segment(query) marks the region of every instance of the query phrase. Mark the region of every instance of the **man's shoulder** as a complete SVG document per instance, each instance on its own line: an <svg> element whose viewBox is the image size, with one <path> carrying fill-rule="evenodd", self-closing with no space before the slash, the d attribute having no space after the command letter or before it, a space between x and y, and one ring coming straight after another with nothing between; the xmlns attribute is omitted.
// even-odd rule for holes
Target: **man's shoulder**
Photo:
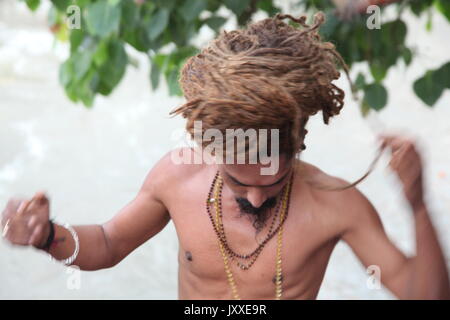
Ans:
<svg viewBox="0 0 450 320"><path fill-rule="evenodd" d="M351 184L351 182L339 177L327 173L316 166L303 161L299 161L300 169L298 174L303 183L308 189L315 201L322 208L326 209L333 216L338 217L344 227L353 224L362 218L373 219L378 219L378 216L373 206L366 196L355 186L342 190L327 190L327 188L343 187Z"/></svg>
<svg viewBox="0 0 450 320"><path fill-rule="evenodd" d="M351 197L359 196L361 193L356 187L352 187L345 189L344 188L352 183L340 177L329 174L318 167L310 163L304 161L298 160L297 165L298 169L297 174L304 184L308 185L311 191L316 193L321 196L325 197L329 197L334 200L339 199L344 199ZM333 189L343 188L345 190L333 190Z"/></svg>
<svg viewBox="0 0 450 320"><path fill-rule="evenodd" d="M327 189L334 188L340 186L344 186L349 184L349 182L339 177L327 173L318 167L312 164L302 160L297 160L297 177L301 180L303 184L307 185L311 192L315 193L318 196L326 197L335 195L336 193L338 197L346 196L346 193L339 193L331 192Z"/></svg>
<svg viewBox="0 0 450 320"><path fill-rule="evenodd" d="M193 150L189 148L178 148L169 151L157 161L155 165L150 170L145 179L144 185L155 186L161 191L166 190L166 188L174 189L176 185L180 185L184 182L187 182L203 171L207 166L203 163L198 163Z"/></svg>

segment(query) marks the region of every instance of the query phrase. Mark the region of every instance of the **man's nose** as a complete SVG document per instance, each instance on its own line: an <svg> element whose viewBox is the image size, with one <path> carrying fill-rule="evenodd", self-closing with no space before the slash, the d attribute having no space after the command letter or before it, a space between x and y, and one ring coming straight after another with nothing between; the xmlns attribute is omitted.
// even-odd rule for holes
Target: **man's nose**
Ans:
<svg viewBox="0 0 450 320"><path fill-rule="evenodd" d="M260 189L256 188L251 188L247 193L247 199L251 204L254 208L259 208L267 199L267 198L263 192Z"/></svg>

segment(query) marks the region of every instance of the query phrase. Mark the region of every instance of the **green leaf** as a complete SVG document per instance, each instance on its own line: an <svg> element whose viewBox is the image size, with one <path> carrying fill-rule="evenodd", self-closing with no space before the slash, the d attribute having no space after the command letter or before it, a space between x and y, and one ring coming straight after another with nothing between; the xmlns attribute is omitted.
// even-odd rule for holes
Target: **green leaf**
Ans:
<svg viewBox="0 0 450 320"><path fill-rule="evenodd" d="M157 52L163 45L172 42L170 41L171 40L167 41L167 35L168 31L166 28L162 34L152 41L148 42L150 43L150 49L151 49L155 52Z"/></svg>
<svg viewBox="0 0 450 320"><path fill-rule="evenodd" d="M412 11L415 15L419 17L424 10L425 10L432 5L433 1L434 0L410 0L410 7ZM445 0L443 1L448 1L446 0Z"/></svg>
<svg viewBox="0 0 450 320"><path fill-rule="evenodd" d="M384 37L389 31L385 27L384 25L379 29L368 30L367 34L368 36L368 51L369 55L372 59L376 57L383 57L381 56L386 53L384 52L385 46L384 44L391 40L389 39L384 39ZM392 44L387 48L392 50ZM347 36L346 34L345 37Z"/></svg>
<svg viewBox="0 0 450 320"><path fill-rule="evenodd" d="M168 57L168 55L160 54L156 54L152 59L152 64L154 64L158 67L161 72L165 72L167 67Z"/></svg>
<svg viewBox="0 0 450 320"><path fill-rule="evenodd" d="M364 90L365 96L364 94L364 99L372 109L377 110L377 111L382 109L386 105L387 101L387 92L383 85L382 85L378 83L375 83L365 86Z"/></svg>
<svg viewBox="0 0 450 320"><path fill-rule="evenodd" d="M178 96L182 95L182 92L178 82L179 70L178 68L174 68L168 75L166 78L168 83L169 91L169 95L178 95Z"/></svg>
<svg viewBox="0 0 450 320"><path fill-rule="evenodd" d="M188 23L181 19L177 19L173 21L172 20L169 26L169 31L172 41L179 47L185 46L188 42L196 33L198 31L195 23Z"/></svg>
<svg viewBox="0 0 450 320"><path fill-rule="evenodd" d="M356 88L357 89L359 90L364 88L366 84L364 75L360 72L361 73L358 73L357 77L354 83Z"/></svg>
<svg viewBox="0 0 450 320"><path fill-rule="evenodd" d="M375 82L381 82L385 77L387 73L387 68L377 59L370 64L370 70Z"/></svg>
<svg viewBox="0 0 450 320"><path fill-rule="evenodd" d="M429 106L433 106L437 100L438 100L442 93L444 88L443 84L435 81L435 77L433 76L434 72L432 71L427 71L424 76L416 80L413 85L413 88L416 94L423 102Z"/></svg>
<svg viewBox="0 0 450 320"><path fill-rule="evenodd" d="M81 100L84 105L88 107L92 106L96 90L99 84L99 78L98 74L95 69L92 68L80 79L77 80L73 79L65 85L65 91L70 100L76 102ZM66 66L70 66L70 63L64 63L64 68L60 70L60 79L64 79L64 73L68 70L64 70Z"/></svg>
<svg viewBox="0 0 450 320"><path fill-rule="evenodd" d="M402 57L404 61L407 66L411 63L412 59L412 53L410 49L406 47L404 47L402 51Z"/></svg>
<svg viewBox="0 0 450 320"><path fill-rule="evenodd" d="M123 37L126 42L127 42L139 51L147 53L151 46L151 43L147 36L147 33L143 26L138 28L127 31L126 31Z"/></svg>
<svg viewBox="0 0 450 320"><path fill-rule="evenodd" d="M96 2L92 3L87 6L86 20L88 29L91 34L96 36L105 37L109 35L114 32L118 31L121 13L121 7L109 4L107 0L101 0Z"/></svg>
<svg viewBox="0 0 450 320"><path fill-rule="evenodd" d="M79 84L78 87L78 96L82 102L86 107L92 107L95 93L95 90L98 85L99 81L99 79L98 75L94 69L91 69L82 80Z"/></svg>
<svg viewBox="0 0 450 320"><path fill-rule="evenodd" d="M60 66L59 71L59 80L63 87L67 87L71 81L73 72L73 68L71 59L68 59Z"/></svg>
<svg viewBox="0 0 450 320"><path fill-rule="evenodd" d="M438 69L433 72L433 79L435 83L439 83L442 86L450 89L450 62L448 62L442 66Z"/></svg>
<svg viewBox="0 0 450 320"><path fill-rule="evenodd" d="M218 16L212 16L204 21L205 24L213 30L217 32L219 32L218 31L226 21L226 19L222 17Z"/></svg>
<svg viewBox="0 0 450 320"><path fill-rule="evenodd" d="M108 53L109 59L100 67L99 71L100 79L99 88L99 92L107 96L116 86L120 81L124 75L128 59L122 41L114 40L108 44Z"/></svg>
<svg viewBox="0 0 450 320"><path fill-rule="evenodd" d="M85 106L89 108L92 107L94 98L94 92L89 88L90 87L85 85L81 87L80 86L79 95L80 99Z"/></svg>
<svg viewBox="0 0 450 320"><path fill-rule="evenodd" d="M29 9L33 11L34 11L38 8L40 4L40 0L26 0L26 3Z"/></svg>
<svg viewBox="0 0 450 320"><path fill-rule="evenodd" d="M263 0L257 2L257 8L266 12L269 16L270 17L274 16L276 13L280 12L280 9L277 7L273 5L273 1L271 0Z"/></svg>
<svg viewBox="0 0 450 320"><path fill-rule="evenodd" d="M159 7L165 8L169 10L169 11L173 10L177 2L177 0L154 0L154 1L157 5ZM146 1L146 3L151 3L151 1Z"/></svg>
<svg viewBox="0 0 450 320"><path fill-rule="evenodd" d="M435 2L434 3L438 11L441 13L450 21L450 1L446 0L435 0Z"/></svg>
<svg viewBox="0 0 450 320"><path fill-rule="evenodd" d="M207 10L211 12L216 12L221 6L222 5L221 0L207 0Z"/></svg>
<svg viewBox="0 0 450 320"><path fill-rule="evenodd" d="M162 8L157 10L151 18L150 22L147 28L147 32L148 38L152 41L156 39L164 30L167 26L169 21L169 10L165 8Z"/></svg>
<svg viewBox="0 0 450 320"><path fill-rule="evenodd" d="M94 2L91 0L61 0L62 2L68 2L69 4L73 4L79 6L80 8L84 8L85 7L91 2ZM56 0L56 1L60 1L60 0Z"/></svg>
<svg viewBox="0 0 450 320"><path fill-rule="evenodd" d="M122 12L122 17L121 21L122 29L128 30L132 30L133 29L138 25L140 17L140 7L138 7L134 1L125 1L122 3L122 7L121 14Z"/></svg>
<svg viewBox="0 0 450 320"><path fill-rule="evenodd" d="M238 16L242 14L245 10L245 9L249 7L250 3L251 0L224 0L223 2L228 9L229 9Z"/></svg>
<svg viewBox="0 0 450 320"><path fill-rule="evenodd" d="M432 11L433 10L429 9L428 8L427 15L426 29L429 33L431 31L432 27Z"/></svg>
<svg viewBox="0 0 450 320"><path fill-rule="evenodd" d="M207 1L203 0L185 0L182 5L183 6L179 7L179 11L182 17L188 22L193 20L199 16L202 11L206 9L207 5Z"/></svg>
<svg viewBox="0 0 450 320"><path fill-rule="evenodd" d="M182 66L187 59L192 56L198 53L199 49L193 46L187 46L179 48L170 54L170 58L174 65Z"/></svg>
<svg viewBox="0 0 450 320"><path fill-rule="evenodd" d="M160 76L161 74L159 66L156 63L152 62L151 67L150 77L152 89L155 90L158 88Z"/></svg>
<svg viewBox="0 0 450 320"><path fill-rule="evenodd" d="M71 58L73 66L73 70L74 72L73 76L75 80L79 80L86 74L89 69L91 65L92 59L92 52L88 50L83 50L85 51L75 53Z"/></svg>
<svg viewBox="0 0 450 320"><path fill-rule="evenodd" d="M325 24L321 26L319 30L320 34L324 37L326 38L330 38L330 36L336 29L336 28L339 24L339 20L335 15L333 10L328 10L330 11L326 12L326 17Z"/></svg>
<svg viewBox="0 0 450 320"><path fill-rule="evenodd" d="M94 54L93 59L95 63L97 66L101 66L108 58L108 42L104 40L100 42Z"/></svg>
<svg viewBox="0 0 450 320"><path fill-rule="evenodd" d="M78 48L82 42L84 37L84 33L83 33L82 29L72 29L69 36L70 48L71 53L75 52Z"/></svg>
<svg viewBox="0 0 450 320"><path fill-rule="evenodd" d="M52 4L60 11L64 12L65 14L67 7L71 4L71 0L51 0ZM82 5L80 4L76 3L79 5Z"/></svg>
<svg viewBox="0 0 450 320"><path fill-rule="evenodd" d="M91 69L92 75L88 76L90 77L89 86L90 88L94 93L98 91L97 90L100 80L100 77L98 73L95 69Z"/></svg>
<svg viewBox="0 0 450 320"><path fill-rule="evenodd" d="M389 26L387 31L390 33L391 45L392 41L397 45L404 43L405 38L407 33L407 26L402 20L398 19L394 21L389 23L384 24L383 27L385 27Z"/></svg>
<svg viewBox="0 0 450 320"><path fill-rule="evenodd" d="M71 101L75 102L79 101L78 94L78 86L72 82L72 83L69 84L65 89L66 94Z"/></svg>
<svg viewBox="0 0 450 320"><path fill-rule="evenodd" d="M369 45L367 39L367 33L373 31L368 29L364 23L359 23L356 27L354 31L356 40L358 45L359 49L362 53L362 57L364 54L369 49ZM334 27L333 26L332 31L334 31ZM334 19L338 20L337 19L336 16Z"/></svg>
<svg viewBox="0 0 450 320"><path fill-rule="evenodd" d="M363 117L366 117L369 113L371 109L369 105L366 100L363 99L360 105L360 110Z"/></svg>
<svg viewBox="0 0 450 320"><path fill-rule="evenodd" d="M348 40L350 41L349 44L350 54L351 60L349 61L350 65L352 62L356 62L361 60L361 55L359 50L358 43L356 38L352 37L352 38Z"/></svg>
<svg viewBox="0 0 450 320"><path fill-rule="evenodd" d="M380 62L385 69L387 69L391 66L396 64L397 60L401 56L402 49L405 45L404 43L406 38L407 28L406 24L402 20L399 19L383 24L381 28L382 34L379 50L376 54Z"/></svg>

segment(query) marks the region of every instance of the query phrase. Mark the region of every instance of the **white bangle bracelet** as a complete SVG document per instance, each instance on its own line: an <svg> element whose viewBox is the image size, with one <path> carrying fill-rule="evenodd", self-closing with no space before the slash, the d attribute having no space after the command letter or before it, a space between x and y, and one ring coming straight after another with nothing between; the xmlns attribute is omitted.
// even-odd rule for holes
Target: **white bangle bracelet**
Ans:
<svg viewBox="0 0 450 320"><path fill-rule="evenodd" d="M63 260L58 260L56 259L52 256L50 256L52 260L56 260L56 261L64 263L65 265L69 265L73 263L73 261L77 258L79 251L79 239L77 234L73 227L66 223L63 225L61 225L65 228L70 232L74 240L75 244L75 249L73 255Z"/></svg>

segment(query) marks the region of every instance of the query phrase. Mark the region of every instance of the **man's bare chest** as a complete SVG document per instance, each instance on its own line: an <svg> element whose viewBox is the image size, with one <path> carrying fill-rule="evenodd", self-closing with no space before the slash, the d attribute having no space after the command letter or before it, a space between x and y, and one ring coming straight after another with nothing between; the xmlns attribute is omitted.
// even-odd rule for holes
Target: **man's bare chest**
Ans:
<svg viewBox="0 0 450 320"><path fill-rule="evenodd" d="M323 221L314 219L314 212L308 212L307 207L300 208L296 205L294 200L283 225L281 237L281 252L283 275L286 286L297 284L301 281L308 287L308 279L315 281L322 278L330 255L338 239L330 228L323 228ZM212 221L206 209L206 199L197 199L193 197L183 203L179 202L173 205L170 210L179 240L179 260L181 272L190 277L226 283L226 275L224 267L224 258L221 252L217 235L213 226L215 212L211 209ZM256 283L274 283L276 271L277 251L277 240L280 235L277 231L266 243L252 265L248 270L243 270L236 265L238 261L248 265L253 259L229 259L229 264L236 282L250 286ZM279 225L279 220L272 221L273 217L269 217L266 227L257 234L249 218L236 215L231 215L223 219L223 226L227 244L232 251L241 255L247 255L255 251L266 238L271 224L275 226Z"/></svg>

